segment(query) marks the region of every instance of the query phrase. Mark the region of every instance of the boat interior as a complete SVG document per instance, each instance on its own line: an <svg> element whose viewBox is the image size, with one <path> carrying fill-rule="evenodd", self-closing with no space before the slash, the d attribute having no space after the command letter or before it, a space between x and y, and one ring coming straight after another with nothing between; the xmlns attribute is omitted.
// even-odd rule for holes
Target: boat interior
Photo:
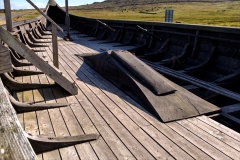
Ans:
<svg viewBox="0 0 240 160"><path fill-rule="evenodd" d="M240 77L240 29L227 27L191 25L187 24L115 20L95 19L70 15L70 28L68 32L65 22L65 11L57 5L48 4L44 12L53 22L48 20L43 16L13 23L13 32L8 32L1 26L0 31L1 46L9 53L12 70L1 74L0 93L6 95L6 102L2 103L11 108L11 115L16 123L19 138L14 133L13 144L8 143L5 158L40 159L171 159L238 159L240 151L240 88L238 84ZM54 21L62 30L55 31ZM69 40L65 40L67 31L70 36ZM56 51L58 63L55 61ZM20 149L21 143L26 145ZM7 119L6 124L10 124Z"/></svg>

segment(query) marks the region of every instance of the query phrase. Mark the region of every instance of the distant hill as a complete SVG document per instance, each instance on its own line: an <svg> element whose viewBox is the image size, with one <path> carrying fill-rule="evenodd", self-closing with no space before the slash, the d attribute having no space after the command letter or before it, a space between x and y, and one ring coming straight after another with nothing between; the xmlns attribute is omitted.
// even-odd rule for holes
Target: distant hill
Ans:
<svg viewBox="0 0 240 160"><path fill-rule="evenodd" d="M89 4L80 6L75 6L70 8L73 9L80 9L87 10L92 9L94 10L105 9L109 10L122 8L125 7L144 5L152 5L162 3L171 3L188 2L216 2L233 1L237 1L235 0L106 0L102 2L94 2L93 4Z"/></svg>

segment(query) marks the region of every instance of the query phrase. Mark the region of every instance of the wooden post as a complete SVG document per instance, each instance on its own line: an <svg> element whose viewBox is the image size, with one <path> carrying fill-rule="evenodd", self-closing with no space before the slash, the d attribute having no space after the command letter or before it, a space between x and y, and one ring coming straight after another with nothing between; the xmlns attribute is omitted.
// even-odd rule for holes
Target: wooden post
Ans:
<svg viewBox="0 0 240 160"><path fill-rule="evenodd" d="M68 0L65 0L65 9L66 11L65 22L67 35L64 37L64 40L69 41L73 41L70 36L70 20L68 10Z"/></svg>
<svg viewBox="0 0 240 160"><path fill-rule="evenodd" d="M53 57L53 63L56 68L59 68L58 55L58 49L57 34L57 27L56 29L55 25L52 24L52 43Z"/></svg>
<svg viewBox="0 0 240 160"><path fill-rule="evenodd" d="M11 13L11 9L10 0L4 0L5 14L5 16L7 28L8 31L10 32L14 31L12 29L12 22Z"/></svg>

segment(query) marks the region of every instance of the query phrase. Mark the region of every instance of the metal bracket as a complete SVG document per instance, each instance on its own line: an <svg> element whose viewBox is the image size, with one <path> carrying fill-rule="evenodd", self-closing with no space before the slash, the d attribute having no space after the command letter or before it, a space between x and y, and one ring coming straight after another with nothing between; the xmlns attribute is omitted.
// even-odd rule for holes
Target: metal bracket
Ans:
<svg viewBox="0 0 240 160"><path fill-rule="evenodd" d="M57 137L44 136L38 135L39 136L34 136L25 132L25 136L29 139L29 141L37 155L38 154L48 151L61 148L70 146L75 145L77 144L91 141L96 140L100 137L99 136L98 134L88 134L75 136Z"/></svg>

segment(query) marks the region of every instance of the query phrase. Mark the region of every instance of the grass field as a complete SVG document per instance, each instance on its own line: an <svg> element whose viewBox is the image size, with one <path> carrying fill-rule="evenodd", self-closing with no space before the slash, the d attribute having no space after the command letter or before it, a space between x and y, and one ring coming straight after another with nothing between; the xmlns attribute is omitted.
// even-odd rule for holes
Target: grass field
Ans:
<svg viewBox="0 0 240 160"><path fill-rule="evenodd" d="M119 6L110 7L106 5L103 9L103 3L99 3L99 5L90 5L74 7L76 9L70 9L70 14L86 17L104 19L132 20L149 21L155 21L162 22L164 21L165 11L167 9L174 9L174 22L177 22L193 24L216 25L223 26L229 26L240 27L240 1L225 1L223 2L188 2L166 3L162 3L143 5L139 5L119 7ZM13 21L17 21L36 17L40 14L37 11L31 10L19 11L13 11L16 12L26 12L25 14L17 17L13 18ZM0 24L4 24L6 21L0 21ZM146 14L148 13L155 13L153 14Z"/></svg>
<svg viewBox="0 0 240 160"><path fill-rule="evenodd" d="M231 26L240 27L240 1L227 1L225 2L189 2L167 3L163 3L146 5L142 5L130 6L119 8L113 8L101 10L99 9L86 9L70 10L70 13L75 15L94 18L109 19L134 20L147 21L157 21L162 22L164 21L165 11L167 9L174 9L174 22L188 23L193 24L218 25L223 26ZM154 13L156 14L146 14L146 12Z"/></svg>
<svg viewBox="0 0 240 160"><path fill-rule="evenodd" d="M12 10L12 15L18 14L22 14L20 15L12 18L13 23L14 22L24 20L34 18L40 15L38 12L39 11L33 10L14 10L13 12ZM0 20L0 25L7 23L5 21L5 20ZM0 13L0 16L4 16L4 13Z"/></svg>

